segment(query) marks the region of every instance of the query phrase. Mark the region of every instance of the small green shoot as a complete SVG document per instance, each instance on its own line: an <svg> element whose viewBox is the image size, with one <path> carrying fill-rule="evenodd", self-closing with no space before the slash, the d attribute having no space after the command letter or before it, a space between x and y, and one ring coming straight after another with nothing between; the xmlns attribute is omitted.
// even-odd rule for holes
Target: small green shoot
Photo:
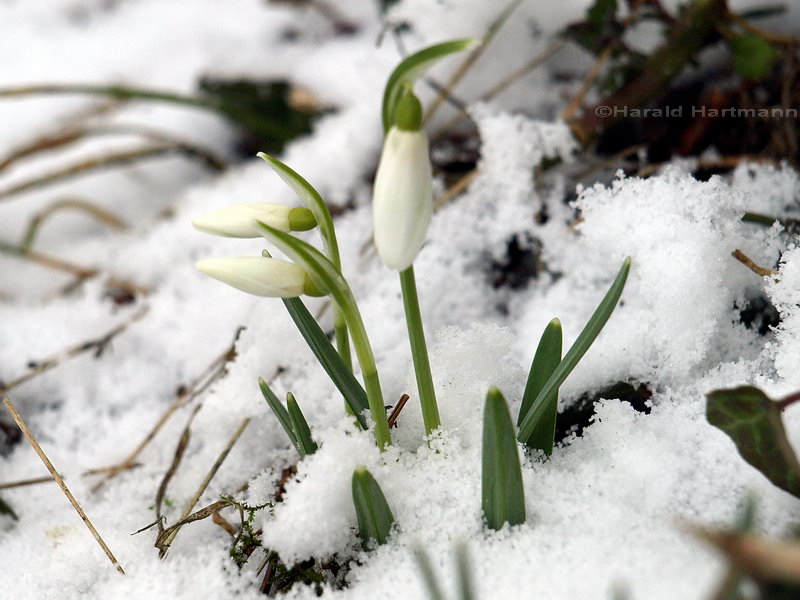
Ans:
<svg viewBox="0 0 800 600"><path fill-rule="evenodd" d="M470 564L466 546L461 545L457 548L456 557L458 582L458 600L471 600L474 598ZM446 600L443 593L433 569L430 558L426 551L421 546L415 550L415 557L422 574L422 578L429 595L430 600Z"/></svg>
<svg viewBox="0 0 800 600"><path fill-rule="evenodd" d="M519 429L518 440L523 441L529 439L542 420L548 413L548 409L551 405L549 401L554 393L566 379L587 351L602 330L615 308L624 288L631 265L631 260L628 256L624 261L618 274L604 297L580 334L563 359L539 392L523 419Z"/></svg>
<svg viewBox="0 0 800 600"><path fill-rule="evenodd" d="M384 495L379 485L366 467L360 466L355 469L352 480L352 493L358 524L358 535L362 540L365 546L374 542L381 545L385 543L388 539L395 520Z"/></svg>
<svg viewBox="0 0 800 600"><path fill-rule="evenodd" d="M290 391L287 395L287 411L295 434L301 457L303 458L314 453L318 447L312 438L309 426L293 394Z"/></svg>
<svg viewBox="0 0 800 600"><path fill-rule="evenodd" d="M264 397L292 443L300 454L303 454L300 444L295 433L291 418L287 410L280 401L263 378L258 379L259 386Z"/></svg>
<svg viewBox="0 0 800 600"><path fill-rule="evenodd" d="M525 522L525 509L523 484L514 427L507 404L501 392L493 386L487 393L484 413L482 471L482 505L483 513L489 528L498 530L507 522L512 526Z"/></svg>
<svg viewBox="0 0 800 600"><path fill-rule="evenodd" d="M562 329L560 321L556 318L547 325L540 339L529 373L516 425L520 426L536 398L561 361L562 347ZM519 440L529 448L542 450L547 456L552 454L555 436L558 407L558 389L557 387L546 401L546 410L528 438Z"/></svg>

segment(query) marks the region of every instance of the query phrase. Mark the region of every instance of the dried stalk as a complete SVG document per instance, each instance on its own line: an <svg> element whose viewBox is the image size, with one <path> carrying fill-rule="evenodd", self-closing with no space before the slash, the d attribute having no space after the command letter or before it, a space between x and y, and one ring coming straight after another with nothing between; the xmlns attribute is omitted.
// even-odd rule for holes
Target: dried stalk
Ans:
<svg viewBox="0 0 800 600"><path fill-rule="evenodd" d="M46 483L54 481L52 477L47 476L43 477L15 481L4 483L0 483L0 490L39 484L42 483Z"/></svg>
<svg viewBox="0 0 800 600"><path fill-rule="evenodd" d="M0 394L4 394L43 373L59 365L63 362L71 359L91 350L95 351L95 356L99 356L113 339L146 314L148 308L145 306L125 321L99 337L82 342L46 359L32 363L35 365L30 372L8 383L0 386Z"/></svg>
<svg viewBox="0 0 800 600"><path fill-rule="evenodd" d="M119 563L112 552L93 525L80 505L72 494L59 474L36 440L31 433L24 421L9 398L5 397L3 402L17 425L20 429L25 437L29 442L67 498L95 539L111 562L116 568L118 572L124 575L125 571Z"/></svg>

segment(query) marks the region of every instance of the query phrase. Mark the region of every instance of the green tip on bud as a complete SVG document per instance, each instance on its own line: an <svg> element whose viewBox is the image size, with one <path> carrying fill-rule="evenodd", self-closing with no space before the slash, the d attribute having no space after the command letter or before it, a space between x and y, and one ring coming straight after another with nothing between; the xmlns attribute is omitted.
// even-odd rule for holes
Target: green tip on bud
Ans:
<svg viewBox="0 0 800 600"><path fill-rule="evenodd" d="M303 294L309 296L315 297L319 297L326 296L327 292L320 289L320 287L315 283L311 277L307 275L305 281L303 289Z"/></svg>
<svg viewBox="0 0 800 600"><path fill-rule="evenodd" d="M422 107L420 102L410 89L398 101L394 116L394 124L398 129L406 131L417 131L421 129L422 123Z"/></svg>
<svg viewBox="0 0 800 600"><path fill-rule="evenodd" d="M288 220L290 231L305 231L313 229L317 224L316 220L312 211L307 208L292 208L288 213Z"/></svg>

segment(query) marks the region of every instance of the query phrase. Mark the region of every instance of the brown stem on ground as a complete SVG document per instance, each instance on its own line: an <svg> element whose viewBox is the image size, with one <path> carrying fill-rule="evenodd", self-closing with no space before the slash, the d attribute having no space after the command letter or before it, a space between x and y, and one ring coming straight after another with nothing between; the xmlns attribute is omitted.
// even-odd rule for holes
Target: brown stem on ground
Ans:
<svg viewBox="0 0 800 600"><path fill-rule="evenodd" d="M776 275L778 271L759 266L750 258L740 250L738 248L732 252L732 256L738 260L746 266L752 271L758 275L763 277L768 276L772 277Z"/></svg>

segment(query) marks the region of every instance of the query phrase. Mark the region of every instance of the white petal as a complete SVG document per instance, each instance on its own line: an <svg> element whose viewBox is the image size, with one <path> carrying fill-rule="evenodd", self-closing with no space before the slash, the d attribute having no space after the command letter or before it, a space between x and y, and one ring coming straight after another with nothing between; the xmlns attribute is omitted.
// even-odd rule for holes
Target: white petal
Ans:
<svg viewBox="0 0 800 600"><path fill-rule="evenodd" d="M272 258L247 256L243 257L218 258L202 260L196 263L196 268L205 274L245 292L259 296L288 298L303 295L307 274L303 269L294 263Z"/></svg>
<svg viewBox="0 0 800 600"><path fill-rule="evenodd" d="M291 207L277 204L263 203L246 203L213 210L204 214L193 220L194 227L202 231L221 236L241 238L254 238L261 237L261 232L254 225L254 220L260 220L281 231L288 232L290 228L288 216Z"/></svg>
<svg viewBox="0 0 800 600"><path fill-rule="evenodd" d="M384 264L393 269L404 270L412 264L424 242L432 214L432 177L427 136L423 131L403 131L393 127L387 134L375 181L373 195L374 236L377 249Z"/></svg>

